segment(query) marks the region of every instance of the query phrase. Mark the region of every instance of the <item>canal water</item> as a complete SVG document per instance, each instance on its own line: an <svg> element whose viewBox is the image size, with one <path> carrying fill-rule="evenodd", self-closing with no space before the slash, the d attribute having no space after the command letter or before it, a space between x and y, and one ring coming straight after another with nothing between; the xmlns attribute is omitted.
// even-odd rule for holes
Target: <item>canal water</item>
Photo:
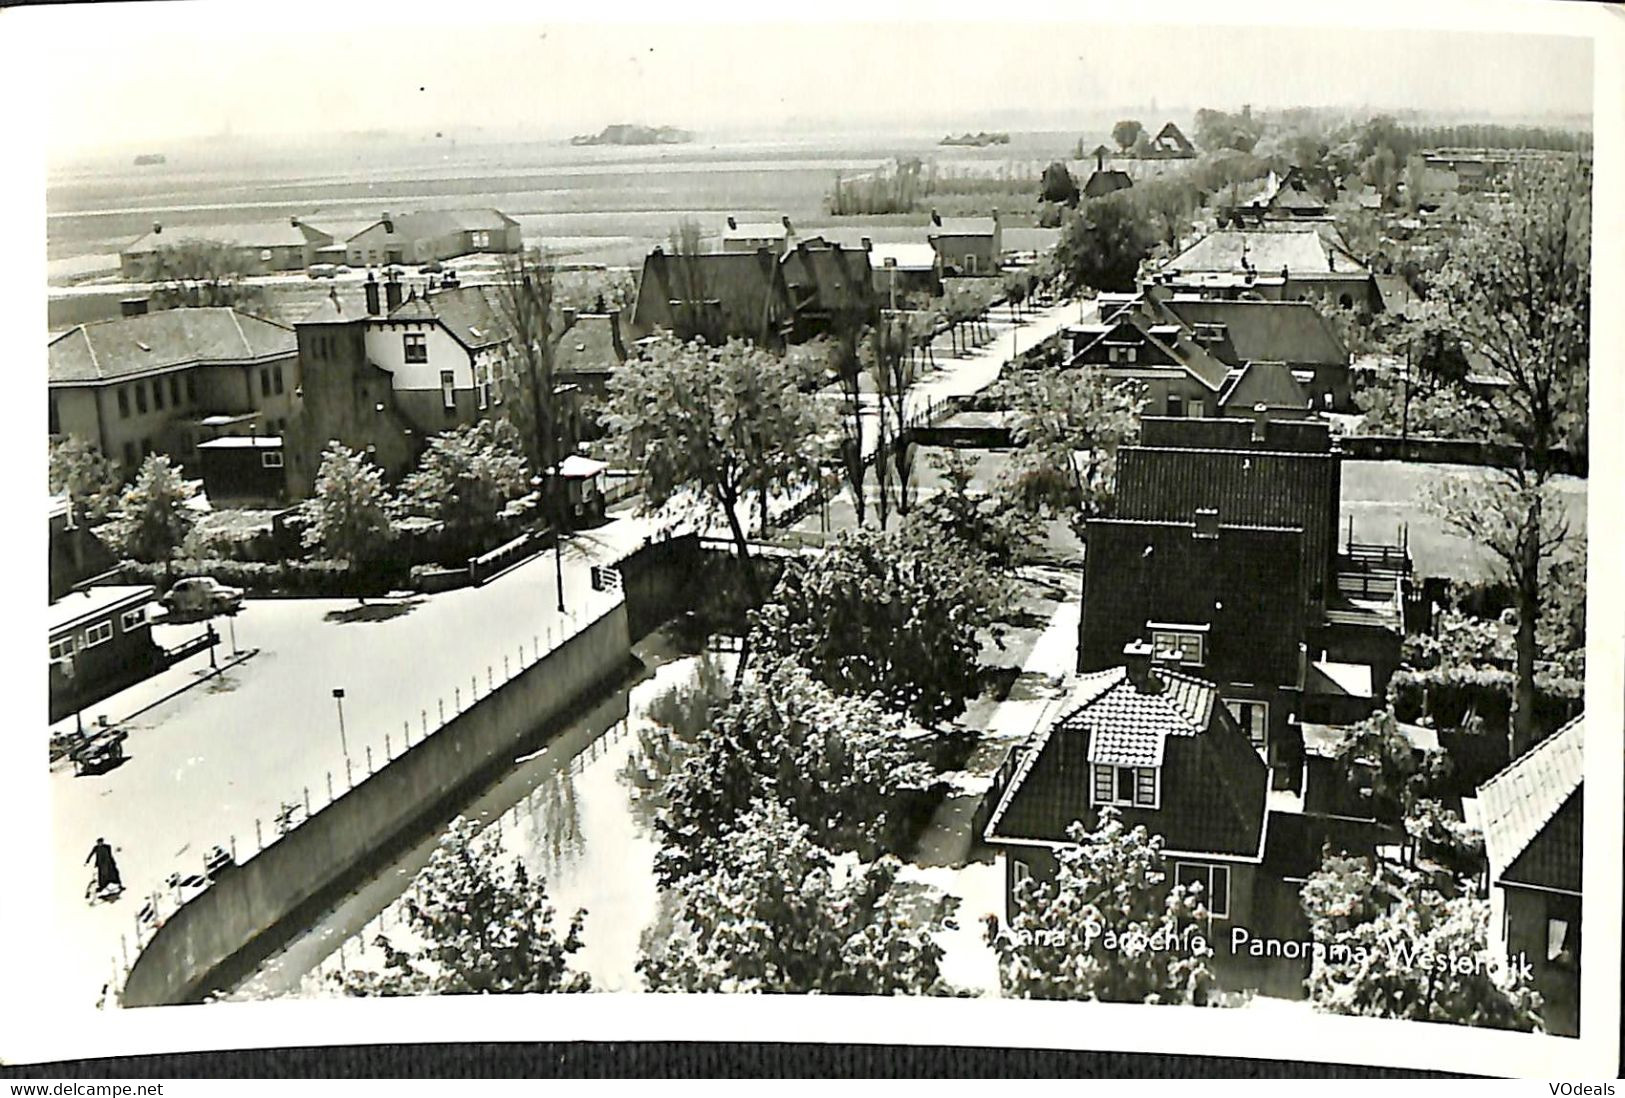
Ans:
<svg viewBox="0 0 1625 1098"><path fill-rule="evenodd" d="M572 968L590 973L594 990L633 991L642 986L634 970L644 929L653 922L659 905L652 864L658 846L633 804L633 792L619 774L638 745L638 730L652 726L646 711L653 700L676 685L694 681L701 657L681 653L662 629L634 648L646 671L601 701L539 749L520 756L505 774L468 801L459 814L500 839L503 861L522 859L528 871L543 876L561 933L577 909L586 909L583 949L572 957ZM401 924L400 900L449 827L451 821L425 834L220 997L233 1000L336 994L328 976L339 969L381 968L382 954L371 942L382 931L400 946L411 940Z"/></svg>

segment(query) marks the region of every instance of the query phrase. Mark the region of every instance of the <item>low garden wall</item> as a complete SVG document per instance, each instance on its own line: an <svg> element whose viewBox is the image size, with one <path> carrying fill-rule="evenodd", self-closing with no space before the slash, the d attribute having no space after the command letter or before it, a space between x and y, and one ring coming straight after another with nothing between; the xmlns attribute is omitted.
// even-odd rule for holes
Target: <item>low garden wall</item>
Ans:
<svg viewBox="0 0 1625 1098"><path fill-rule="evenodd" d="M1519 450L1514 446L1472 439L1402 438L1389 436L1347 435L1339 439L1345 458L1353 460L1393 461L1481 466L1513 467L1518 464ZM1550 455L1555 469L1560 473L1584 477L1588 474L1588 464L1584 455L1574 455L1562 450L1554 450Z"/></svg>
<svg viewBox="0 0 1625 1098"><path fill-rule="evenodd" d="M478 778L511 759L515 748L625 674L631 657L626 603L617 601L610 609L459 712L384 763L379 769L243 862L220 869L212 882L168 915L143 944L119 995L124 1007L192 1002L210 989L220 970L365 861L374 857Z"/></svg>

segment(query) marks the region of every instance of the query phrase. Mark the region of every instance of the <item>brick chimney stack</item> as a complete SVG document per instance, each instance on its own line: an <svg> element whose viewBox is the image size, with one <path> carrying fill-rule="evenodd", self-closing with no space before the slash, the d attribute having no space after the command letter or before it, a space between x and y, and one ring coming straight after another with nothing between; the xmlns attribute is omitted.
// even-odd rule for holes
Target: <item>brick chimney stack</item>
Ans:
<svg viewBox="0 0 1625 1098"><path fill-rule="evenodd" d="M380 311L379 285L373 272L369 269L364 287L366 302L366 308L368 315L375 316L379 315Z"/></svg>
<svg viewBox="0 0 1625 1098"><path fill-rule="evenodd" d="M386 276L384 286L386 311L392 312L402 304L402 289L398 276L391 270Z"/></svg>

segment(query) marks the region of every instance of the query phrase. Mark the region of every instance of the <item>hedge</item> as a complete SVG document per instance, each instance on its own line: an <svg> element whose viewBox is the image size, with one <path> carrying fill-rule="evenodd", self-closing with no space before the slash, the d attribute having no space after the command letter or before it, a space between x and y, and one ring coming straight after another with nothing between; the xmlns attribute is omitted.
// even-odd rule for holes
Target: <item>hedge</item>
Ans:
<svg viewBox="0 0 1625 1098"><path fill-rule="evenodd" d="M1434 728L1457 729L1471 712L1475 712L1492 732L1503 732L1510 724L1515 677L1512 671L1488 668L1445 667L1426 670L1398 669L1389 682L1389 699L1397 720L1413 722L1425 714L1431 717ZM1570 719L1583 707L1583 682L1575 679L1536 675L1535 721L1537 728L1548 732Z"/></svg>
<svg viewBox="0 0 1625 1098"><path fill-rule="evenodd" d="M168 565L128 561L121 562L118 569L126 580L153 584L165 589L175 580L192 576L209 576L226 585L242 588L248 594L259 596L276 595L302 597L360 597L381 595L402 583L407 577L404 569L392 563L371 567L353 576L348 563L322 560L264 562L209 559L177 559Z"/></svg>

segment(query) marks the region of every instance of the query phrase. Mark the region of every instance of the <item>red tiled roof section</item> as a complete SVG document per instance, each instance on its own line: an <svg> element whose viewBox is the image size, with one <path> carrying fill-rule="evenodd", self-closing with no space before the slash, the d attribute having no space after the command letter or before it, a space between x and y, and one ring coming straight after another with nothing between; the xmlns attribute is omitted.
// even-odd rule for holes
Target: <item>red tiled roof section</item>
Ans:
<svg viewBox="0 0 1625 1098"><path fill-rule="evenodd" d="M248 362L296 353L297 343L292 328L222 307L174 309L80 325L54 338L48 346L48 380L54 384L94 383L190 365Z"/></svg>
<svg viewBox="0 0 1625 1098"><path fill-rule="evenodd" d="M1525 885L1579 893L1581 885L1584 751L1584 718L1583 714L1546 738L1479 788L1479 813L1493 880L1500 884Z"/></svg>

